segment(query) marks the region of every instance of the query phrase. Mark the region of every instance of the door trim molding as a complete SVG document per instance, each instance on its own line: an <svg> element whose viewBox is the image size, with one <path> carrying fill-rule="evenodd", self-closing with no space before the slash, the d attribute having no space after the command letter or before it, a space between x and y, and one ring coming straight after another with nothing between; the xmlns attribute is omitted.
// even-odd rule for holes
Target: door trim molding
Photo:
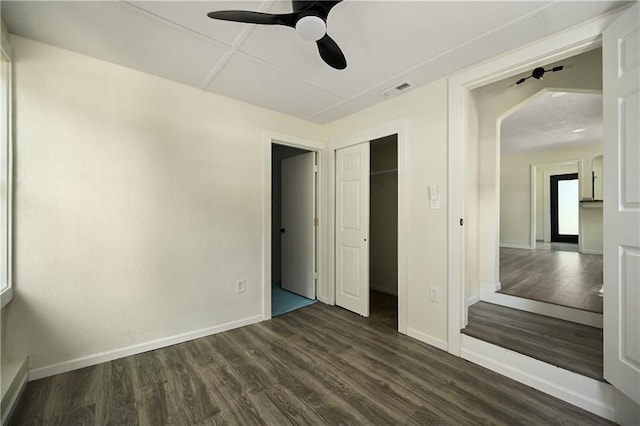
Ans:
<svg viewBox="0 0 640 426"><path fill-rule="evenodd" d="M558 185L561 180L578 180L578 190L580 193L580 185L579 172L574 173L554 174L550 176L550 208L551 216L550 220L551 224L551 242L564 242L577 243L579 239L579 233L580 229L578 229L578 234L572 235L560 234L559 225L559 208ZM578 196L578 228L580 228L579 224L581 223L580 217L579 202L580 196Z"/></svg>
<svg viewBox="0 0 640 426"><path fill-rule="evenodd" d="M468 134L468 120L469 92L474 89L526 71L540 65L557 61L588 51L601 45L601 35L605 27L617 17L624 10L618 10L528 45L515 51L505 54L449 77L448 84L448 197L449 201L448 222L448 328L447 335L449 352L460 357L461 345L461 336L460 329L463 328L466 310L464 271L465 252L463 228L459 224L459 219L464 217L465 189L465 145Z"/></svg>
<svg viewBox="0 0 640 426"><path fill-rule="evenodd" d="M268 131L262 131L263 149L263 231L262 235L263 253L263 274L262 279L263 313L263 320L271 320L271 261L272 257L271 248L271 187L272 161L271 150L273 144L284 145L316 152L318 161L318 187L316 193L316 199L319 223L318 228L317 255L318 263L318 278L316 286L316 298L322 302L332 304L325 295L327 291L326 286L326 236L324 230L324 222L327 215L325 202L327 193L324 172L324 166L327 157L325 145L323 143L290 135Z"/></svg>
<svg viewBox="0 0 640 426"><path fill-rule="evenodd" d="M407 118L401 118L334 138L329 141L328 150L328 163L329 167L328 178L328 239L327 243L328 253L327 262L328 270L327 279L330 296L330 304L335 304L335 154L338 149L395 134L397 135L398 162L398 331L403 334L407 334L408 324L408 258L407 241L408 237L407 180Z"/></svg>

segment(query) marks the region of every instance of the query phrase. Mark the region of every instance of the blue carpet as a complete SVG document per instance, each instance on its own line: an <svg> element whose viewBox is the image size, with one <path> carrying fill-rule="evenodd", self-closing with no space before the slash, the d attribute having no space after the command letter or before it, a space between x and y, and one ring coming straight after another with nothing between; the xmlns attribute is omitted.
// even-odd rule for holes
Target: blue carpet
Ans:
<svg viewBox="0 0 640 426"><path fill-rule="evenodd" d="M281 288L279 284L275 283L272 283L272 317L274 317L318 302L316 300L308 299L302 296L292 293Z"/></svg>

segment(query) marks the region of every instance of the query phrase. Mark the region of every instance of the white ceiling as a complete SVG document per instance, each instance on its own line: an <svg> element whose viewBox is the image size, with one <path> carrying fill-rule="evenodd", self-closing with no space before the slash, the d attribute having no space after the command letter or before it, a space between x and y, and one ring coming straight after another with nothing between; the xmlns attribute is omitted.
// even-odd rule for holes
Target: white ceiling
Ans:
<svg viewBox="0 0 640 426"><path fill-rule="evenodd" d="M594 143L602 143L603 132L602 117L602 95L594 93L557 92L544 90L531 98L517 110L502 121L501 128L501 154L509 154L526 151L557 148Z"/></svg>
<svg viewBox="0 0 640 426"><path fill-rule="evenodd" d="M470 1L368 1L346 0L334 7L328 18L328 32L341 47L348 61L347 70L337 71L324 64L318 54L316 46L299 38L291 28L278 26L260 26L211 20L205 13L216 10L238 9L284 13L292 11L290 1L261 1L64 1L1 1L2 18L11 33L57 46L318 123L327 123L384 100L379 92L408 80L417 85L424 84L478 62L508 51L624 5L621 1L502 1L496 2Z"/></svg>

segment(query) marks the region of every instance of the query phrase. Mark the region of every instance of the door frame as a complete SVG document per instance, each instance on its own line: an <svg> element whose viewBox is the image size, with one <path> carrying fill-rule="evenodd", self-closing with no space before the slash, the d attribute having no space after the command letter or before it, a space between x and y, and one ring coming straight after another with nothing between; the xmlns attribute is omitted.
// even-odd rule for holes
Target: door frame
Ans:
<svg viewBox="0 0 640 426"><path fill-rule="evenodd" d="M465 324L467 311L466 306L464 273L466 250L464 240L465 234L460 222L465 213L465 147L469 133L468 114L470 91L505 78L529 71L533 68L564 59L601 46L603 30L627 10L627 5L616 10L557 34L551 36L451 76L448 81L448 195L449 199L448 256L447 350L452 354L462 357L534 388L610 419L615 417L615 391L613 387L581 380L579 375L561 378L558 371L541 368L539 364L529 358L513 355L507 351L462 335L460 331ZM497 246L499 229L492 229ZM613 314L605 312L603 316L604 321ZM613 141L605 141L605 153L607 144ZM605 261L608 254L604 251Z"/></svg>
<svg viewBox="0 0 640 426"><path fill-rule="evenodd" d="M466 250L464 242L464 230L460 223L465 216L465 145L469 133L468 122L469 92L475 89L545 64L562 60L599 47L602 43L602 33L605 27L616 19L626 8L622 8L557 34L545 38L449 77L448 84L448 195L449 202L448 221L448 310L447 351L453 355L461 356L462 335L460 331L466 324L467 311L464 278ZM499 247L499 226L495 231L496 236L495 241Z"/></svg>
<svg viewBox="0 0 640 426"><path fill-rule="evenodd" d="M308 150L316 153L318 172L318 176L316 192L316 210L319 218L316 245L316 253L318 278L316 282L316 299L329 304L327 296L325 263L326 255L326 237L323 224L327 216L326 211L326 187L324 173L324 164L326 164L326 149L323 143L290 135L267 131L263 131L262 135L263 147L263 232L262 236L263 250L263 276L262 280L263 312L263 320L271 320L271 262L272 258L271 247L272 234L271 236L272 217L271 213L272 193L271 183L272 175L272 145L276 144Z"/></svg>
<svg viewBox="0 0 640 426"><path fill-rule="evenodd" d="M543 171L543 189L546 185L545 178L546 174L544 174L546 169L559 168L565 166L574 168L577 170L579 182L582 182L582 177L583 159L571 159L551 162L535 163L531 164L531 211L530 215L531 219L530 228L530 248L535 250L537 240L536 236L537 232L537 221L538 217L537 210L538 205L537 200L537 177L538 171ZM547 231L549 227L547 210L543 207L543 218L545 224L544 231L543 240L547 242ZM546 207L547 203L546 197L543 198L543 206Z"/></svg>
<svg viewBox="0 0 640 426"><path fill-rule="evenodd" d="M580 192L580 184L579 173L565 173L563 174L555 174L550 176L550 212L551 234L551 242L555 238L557 242L561 242L578 243L579 239L579 228L578 230L578 234L574 235L562 234L559 233L559 222L558 218L559 212L558 206L559 202L558 197L558 185L561 180L578 180L578 192ZM578 207L578 229L580 222L579 216L580 214Z"/></svg>
<svg viewBox="0 0 640 426"><path fill-rule="evenodd" d="M408 230L407 226L408 220L407 197L407 118L402 118L364 129L348 134L335 137L329 141L328 156L329 171L328 176L328 239L327 243L328 253L327 261L328 269L327 278L331 305L335 305L335 293L336 289L335 270L335 216L336 212L335 197L336 192L335 188L336 150L346 147L396 134L397 138L398 162L398 331L403 334L407 334L408 322L408 255L407 246Z"/></svg>

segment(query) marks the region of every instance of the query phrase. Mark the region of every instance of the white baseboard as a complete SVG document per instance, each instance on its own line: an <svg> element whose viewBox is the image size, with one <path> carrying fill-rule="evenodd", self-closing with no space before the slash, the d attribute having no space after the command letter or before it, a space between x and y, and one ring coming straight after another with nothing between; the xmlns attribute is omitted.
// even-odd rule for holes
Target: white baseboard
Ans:
<svg viewBox="0 0 640 426"><path fill-rule="evenodd" d="M579 249L580 253L587 254L603 255L603 251L601 250L595 250L583 249Z"/></svg>
<svg viewBox="0 0 640 426"><path fill-rule="evenodd" d="M219 333L263 321L263 314L207 328L130 346L87 356L47 366L34 369L29 371L29 380L34 380L82 368L149 351L181 343L195 339Z"/></svg>
<svg viewBox="0 0 640 426"><path fill-rule="evenodd" d="M603 327L603 318L602 314L577 309L518 297L500 293L482 293L481 300L491 303L533 313L564 320L602 329Z"/></svg>
<svg viewBox="0 0 640 426"><path fill-rule="evenodd" d="M398 295L397 290L397 286L394 288L387 287L373 283L370 283L370 289L384 293L389 294L396 296Z"/></svg>
<svg viewBox="0 0 640 426"><path fill-rule="evenodd" d="M407 328L407 334L408 336L427 344L428 344L442 350L446 351L448 350L448 346L447 342L443 340L429 335L411 328Z"/></svg>
<svg viewBox="0 0 640 426"><path fill-rule="evenodd" d="M7 424L12 415L15 410L25 388L28 380L29 374L27 367L27 359L25 358L20 364L13 379L11 384L8 387L6 394L3 395L2 408L2 414L0 420L0 424L4 425ZM5 404L4 398L8 398L8 400ZM3 376L3 381L8 379Z"/></svg>
<svg viewBox="0 0 640 426"><path fill-rule="evenodd" d="M331 306L334 306L334 303L331 303L330 299L329 301L329 298L321 296L317 296L316 298L318 301Z"/></svg>
<svg viewBox="0 0 640 426"><path fill-rule="evenodd" d="M480 301L480 296L472 296L467 299L467 307L471 306Z"/></svg>
<svg viewBox="0 0 640 426"><path fill-rule="evenodd" d="M503 375L612 421L615 421L615 395L614 388L610 385L552 365L466 335L461 335L461 357L467 360Z"/></svg>
<svg viewBox="0 0 640 426"><path fill-rule="evenodd" d="M531 246L527 244L526 245L520 244L514 244L504 243L500 243L500 247L503 248L507 248L524 249L531 250L536 248Z"/></svg>
<svg viewBox="0 0 640 426"><path fill-rule="evenodd" d="M492 294L501 289L501 283L499 282L481 282L480 284L479 282L480 294L480 299L483 300L486 295L488 295Z"/></svg>

